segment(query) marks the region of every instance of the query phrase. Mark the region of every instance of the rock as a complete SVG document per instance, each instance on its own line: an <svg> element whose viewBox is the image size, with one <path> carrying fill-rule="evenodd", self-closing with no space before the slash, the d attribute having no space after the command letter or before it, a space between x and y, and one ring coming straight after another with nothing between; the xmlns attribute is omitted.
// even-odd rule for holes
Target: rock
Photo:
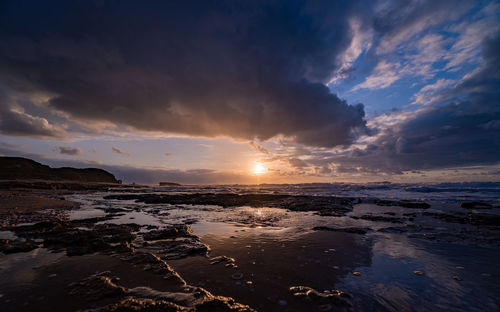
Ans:
<svg viewBox="0 0 500 312"><path fill-rule="evenodd" d="M104 298L121 296L121 295L125 294L126 290L124 287L118 285L113 282L109 275L110 274L109 270L104 272L98 273L90 276L78 282L72 283L69 286L69 294L75 296L81 296L91 300L98 300Z"/></svg>
<svg viewBox="0 0 500 312"><path fill-rule="evenodd" d="M331 304L337 307L349 307L352 305L351 302L352 296L346 293L339 290L324 290L322 293L312 288L304 286L290 286L290 291L294 297L299 299L306 300L320 306L320 305Z"/></svg>
<svg viewBox="0 0 500 312"><path fill-rule="evenodd" d="M136 237L131 232L138 227L134 225L127 225L107 224L93 225L93 223L101 221L101 218L80 220L70 221L59 221L41 222L31 225L10 228L18 236L24 238L28 241L36 239L42 239L44 247L53 250L58 250L65 249L68 256L80 255L102 251L106 252L123 248L129 248L131 241ZM87 231L78 227L89 227Z"/></svg>
<svg viewBox="0 0 500 312"><path fill-rule="evenodd" d="M147 232L142 235L144 240L149 241L165 239L170 239L180 237L195 237L192 233L192 229L188 225L182 224L177 225L173 225L168 227L164 229Z"/></svg>
<svg viewBox="0 0 500 312"><path fill-rule="evenodd" d="M465 202L461 204L461 207L467 209L492 209L493 207L491 204L483 202Z"/></svg>
<svg viewBox="0 0 500 312"><path fill-rule="evenodd" d="M377 200L379 199L375 200L375 204L379 206L398 206L408 208L417 208L426 209L431 207L430 204L424 202L420 202L405 200L399 200L401 201L393 200Z"/></svg>
<svg viewBox="0 0 500 312"><path fill-rule="evenodd" d="M452 214L435 212L423 212L422 215L425 216L429 216L446 222L466 224L490 226L500 226L500 215L485 213L475 213L471 212L465 213L460 213L462 212Z"/></svg>
<svg viewBox="0 0 500 312"><path fill-rule="evenodd" d="M210 264L214 265L222 262L225 262L225 266L228 267L234 267L235 265L235 259L230 257L224 256L218 256L208 259L210 260Z"/></svg>
<svg viewBox="0 0 500 312"><path fill-rule="evenodd" d="M399 234L403 233L408 232L408 228L404 227L389 227L385 228L382 228L376 231L379 232L384 233Z"/></svg>
<svg viewBox="0 0 500 312"><path fill-rule="evenodd" d="M359 217L355 216L350 217L354 219L359 219L373 221L381 222L398 223L404 223L404 219L398 218L381 216L371 215L364 215Z"/></svg>
<svg viewBox="0 0 500 312"><path fill-rule="evenodd" d="M121 253L117 255L118 258L134 265L143 266L143 269L146 269L157 274L163 275L164 278L172 281L176 281L180 285L186 285L185 280L173 269L163 260L157 256L151 253L134 250L130 252L126 253Z"/></svg>
<svg viewBox="0 0 500 312"><path fill-rule="evenodd" d="M130 211L128 209L120 208L105 208L102 210L106 213L112 213L116 215L118 213L122 212L126 212Z"/></svg>
<svg viewBox="0 0 500 312"><path fill-rule="evenodd" d="M161 311L170 312L185 311L182 307L171 302L166 301L162 300L140 299L127 298L119 302L99 308L86 310L82 312L121 312L130 311L153 312L157 312Z"/></svg>
<svg viewBox="0 0 500 312"><path fill-rule="evenodd" d="M328 231L343 232L357 234L368 234L366 233L372 230L368 228L360 228L356 227L346 228L334 228L323 226L316 226L318 227L314 227L313 230L318 231Z"/></svg>
<svg viewBox="0 0 500 312"><path fill-rule="evenodd" d="M4 239L0 239L0 252L2 252L5 254L15 253L22 252L27 252L32 250L38 248L37 244L31 240L13 239L15 240Z"/></svg>
<svg viewBox="0 0 500 312"><path fill-rule="evenodd" d="M145 251L151 252L157 255L162 259L167 260L181 259L193 255L199 255L206 256L210 249L207 245L202 243L196 236L191 237L184 237L173 239L166 240L162 240L150 242L141 246L137 246L138 249Z"/></svg>
<svg viewBox="0 0 500 312"><path fill-rule="evenodd" d="M210 311L233 312L255 312L255 310L246 305L241 304L229 297L215 296L202 288L194 288L188 292L167 292L157 291L148 287L141 286L125 290L129 297L118 302L97 309L85 310L88 312L100 312L139 311L144 312L177 311Z"/></svg>

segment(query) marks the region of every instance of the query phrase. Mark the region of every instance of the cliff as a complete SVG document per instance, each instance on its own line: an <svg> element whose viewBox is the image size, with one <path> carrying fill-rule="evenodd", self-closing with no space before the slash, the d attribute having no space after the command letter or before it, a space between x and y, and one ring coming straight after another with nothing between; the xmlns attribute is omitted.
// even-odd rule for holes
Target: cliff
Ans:
<svg viewBox="0 0 500 312"><path fill-rule="evenodd" d="M67 167L57 168L52 168L29 159L18 157L0 157L0 180L37 180L60 181L88 182L111 183L120 183L113 174L101 169L93 168L79 169Z"/></svg>

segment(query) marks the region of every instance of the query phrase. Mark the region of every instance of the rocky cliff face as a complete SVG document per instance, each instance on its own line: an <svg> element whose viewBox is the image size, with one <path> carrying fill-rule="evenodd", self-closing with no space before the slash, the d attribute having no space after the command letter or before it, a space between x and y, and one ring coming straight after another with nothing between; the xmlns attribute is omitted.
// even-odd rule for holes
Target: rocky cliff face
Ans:
<svg viewBox="0 0 500 312"><path fill-rule="evenodd" d="M38 180L61 181L94 182L115 183L120 183L113 174L101 169L93 168L79 169L67 167L59 168L52 168L29 159L18 157L0 157L0 180Z"/></svg>

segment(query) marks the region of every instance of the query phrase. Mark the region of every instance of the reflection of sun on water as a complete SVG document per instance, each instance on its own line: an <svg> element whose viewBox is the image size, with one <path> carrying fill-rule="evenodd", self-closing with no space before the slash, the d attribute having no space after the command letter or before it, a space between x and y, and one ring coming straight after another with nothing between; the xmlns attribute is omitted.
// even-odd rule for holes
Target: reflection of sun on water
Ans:
<svg viewBox="0 0 500 312"><path fill-rule="evenodd" d="M257 175L264 174L266 171L266 169L262 163L256 162L252 170L253 173Z"/></svg>

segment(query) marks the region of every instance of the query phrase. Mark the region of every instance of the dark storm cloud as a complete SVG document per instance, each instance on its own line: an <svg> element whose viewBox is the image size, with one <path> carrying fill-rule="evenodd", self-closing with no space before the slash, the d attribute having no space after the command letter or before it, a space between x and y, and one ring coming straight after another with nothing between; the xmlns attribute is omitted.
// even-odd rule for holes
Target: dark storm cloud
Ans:
<svg viewBox="0 0 500 312"><path fill-rule="evenodd" d="M82 150L78 148L74 148L66 146L61 146L59 147L59 151L61 154L72 155L82 155L83 153L83 151Z"/></svg>
<svg viewBox="0 0 500 312"><path fill-rule="evenodd" d="M11 100L9 96L3 92L0 87L0 132L9 135L42 138L52 137L53 138L63 138L67 135L63 127L51 124L46 118L34 116L25 112L19 107L10 106Z"/></svg>
<svg viewBox="0 0 500 312"><path fill-rule="evenodd" d="M0 82L16 89L47 92L54 95L49 104L50 108L60 110L78 118L98 121L105 120L142 130L205 136L228 136L236 138L265 140L280 134L290 137L305 145L331 147L350 143L366 130L363 105L349 105L335 95L324 85L340 67L339 58L352 41L347 19L356 11L349 2L329 1L194 1L178 2L162 1L142 3L130 1L96 3L89 1L50 1L38 2L12 1L0 8Z"/></svg>

